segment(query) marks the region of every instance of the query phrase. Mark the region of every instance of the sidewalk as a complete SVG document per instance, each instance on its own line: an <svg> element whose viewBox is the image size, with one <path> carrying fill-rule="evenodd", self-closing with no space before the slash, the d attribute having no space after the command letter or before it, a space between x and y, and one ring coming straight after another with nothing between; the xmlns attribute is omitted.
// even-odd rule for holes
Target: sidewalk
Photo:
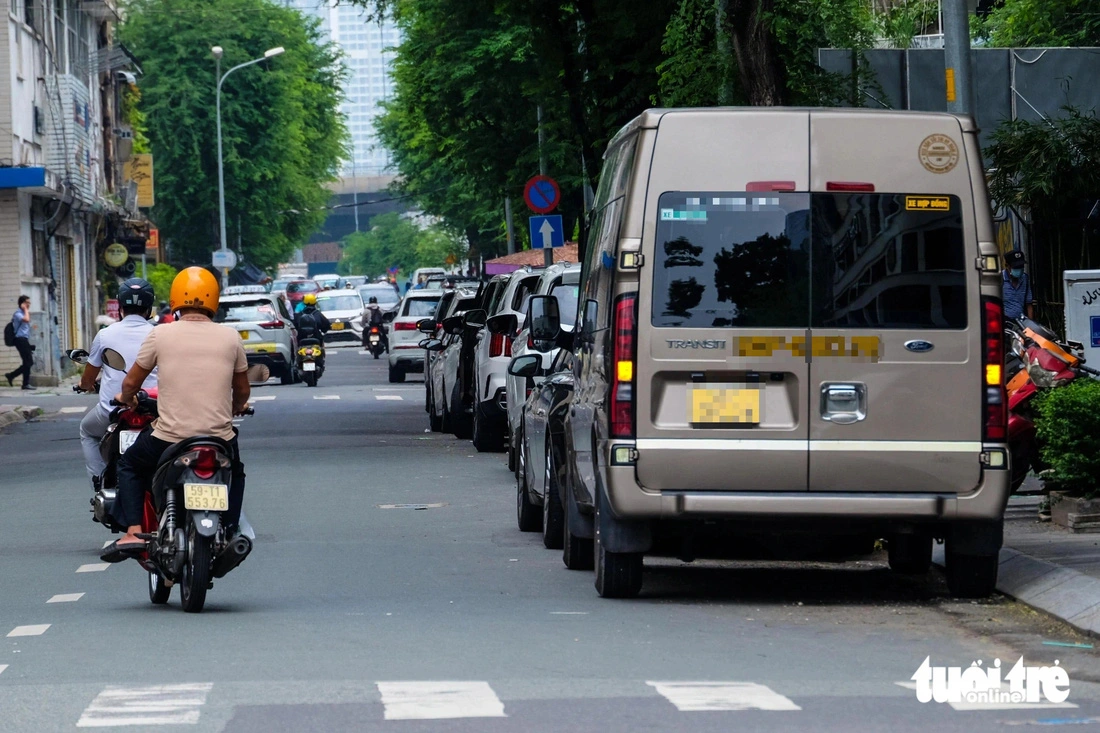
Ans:
<svg viewBox="0 0 1100 733"><path fill-rule="evenodd" d="M8 387L0 374L0 414L0 429L12 424L25 421L44 414L57 412L74 405L92 404L95 400L87 396L78 395L72 391L72 386L79 381L77 377L64 379L60 385L39 387L31 390L22 390L19 386Z"/></svg>

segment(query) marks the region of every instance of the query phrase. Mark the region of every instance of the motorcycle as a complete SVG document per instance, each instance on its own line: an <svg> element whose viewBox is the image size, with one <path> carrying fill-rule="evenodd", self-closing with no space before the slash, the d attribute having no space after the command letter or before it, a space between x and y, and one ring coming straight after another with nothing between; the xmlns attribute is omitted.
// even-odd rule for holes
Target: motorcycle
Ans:
<svg viewBox="0 0 1100 733"><path fill-rule="evenodd" d="M321 342L315 339L307 339L300 342L298 352L298 367L303 379L309 387L314 387L324 371L324 348Z"/></svg>
<svg viewBox="0 0 1100 733"><path fill-rule="evenodd" d="M1059 342L1055 334L1040 324L1025 317L1014 323L1010 323L1005 330L1006 352L1005 374L1008 399L1008 440L1011 458L1012 492L1017 491L1031 470L1041 472L1044 467L1041 460L1032 399L1038 392L1065 386L1082 375L1100 376L1100 371L1084 365L1083 345L1075 342Z"/></svg>
<svg viewBox="0 0 1100 733"><path fill-rule="evenodd" d="M381 354L385 353L385 346L383 342L381 327L373 324L369 329L367 336L367 345L368 349L372 354L375 359L379 358Z"/></svg>
<svg viewBox="0 0 1100 733"><path fill-rule="evenodd" d="M179 585L183 610L192 613L201 612L213 579L223 577L242 562L252 550L252 541L244 533L229 537L222 522L222 515L229 510L229 489L234 465L239 459L228 442L212 436L195 436L172 446L162 455L149 492L145 496L141 538L149 544L137 560L148 573L148 589L151 602L157 605L167 603L174 585ZM152 420L157 416L157 399L143 390L138 393L136 412ZM255 414L249 407L243 414Z"/></svg>

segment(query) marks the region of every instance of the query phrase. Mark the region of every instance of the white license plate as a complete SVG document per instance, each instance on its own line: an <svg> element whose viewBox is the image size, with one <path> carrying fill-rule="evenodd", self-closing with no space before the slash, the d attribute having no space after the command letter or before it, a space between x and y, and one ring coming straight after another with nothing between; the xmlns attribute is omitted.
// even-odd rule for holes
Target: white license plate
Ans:
<svg viewBox="0 0 1100 733"><path fill-rule="evenodd" d="M142 431L138 430L125 430L120 432L119 437L119 451L120 455L125 453L136 441Z"/></svg>
<svg viewBox="0 0 1100 733"><path fill-rule="evenodd" d="M185 508L189 510L222 511L228 511L228 486L221 484L201 484L185 483L184 488L184 500Z"/></svg>
<svg viewBox="0 0 1100 733"><path fill-rule="evenodd" d="M316 363L312 362L305 362L302 366L303 371L311 372L316 370Z"/></svg>
<svg viewBox="0 0 1100 733"><path fill-rule="evenodd" d="M376 335L372 335L368 338L371 344L375 344L379 343L380 339L380 337Z"/></svg>

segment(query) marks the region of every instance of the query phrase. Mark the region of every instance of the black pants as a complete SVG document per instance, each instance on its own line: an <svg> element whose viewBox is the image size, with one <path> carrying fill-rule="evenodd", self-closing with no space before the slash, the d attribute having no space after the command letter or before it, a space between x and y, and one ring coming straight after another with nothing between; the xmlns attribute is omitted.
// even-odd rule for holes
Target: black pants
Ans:
<svg viewBox="0 0 1100 733"><path fill-rule="evenodd" d="M147 491L151 490L152 481L162 453L174 444L155 437L147 430L140 435L132 446L120 457L117 470L118 482L117 496L112 513L118 522L127 527L141 524L144 512L144 498ZM229 508L222 518L224 526L230 529L237 528L241 511L245 481L243 465L239 459L238 441L235 436L229 443L235 459L229 493Z"/></svg>
<svg viewBox="0 0 1100 733"><path fill-rule="evenodd" d="M14 379L21 374L23 375L23 386L29 386L29 381L32 365L33 367L33 350L28 339L17 337L15 340L15 347L22 360L21 366L13 372L9 372L6 376L10 379Z"/></svg>

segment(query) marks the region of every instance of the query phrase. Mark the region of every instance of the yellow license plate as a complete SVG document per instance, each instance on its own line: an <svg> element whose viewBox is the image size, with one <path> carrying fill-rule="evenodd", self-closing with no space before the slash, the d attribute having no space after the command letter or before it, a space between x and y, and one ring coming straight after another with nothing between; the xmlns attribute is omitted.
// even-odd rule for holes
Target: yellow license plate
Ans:
<svg viewBox="0 0 1100 733"><path fill-rule="evenodd" d="M725 388L704 387L690 389L689 400L689 421L694 424L758 424L760 420L760 400L761 390L757 388Z"/></svg>
<svg viewBox="0 0 1100 733"><path fill-rule="evenodd" d="M345 324L341 322L335 322L331 324L332 330L343 330L345 326Z"/></svg>
<svg viewBox="0 0 1100 733"><path fill-rule="evenodd" d="M243 340L248 340L249 338L249 332L245 331L240 331L240 338Z"/></svg>
<svg viewBox="0 0 1100 733"><path fill-rule="evenodd" d="M184 488L184 500L185 508L189 510L228 511L228 486L221 484L201 484L185 483Z"/></svg>

